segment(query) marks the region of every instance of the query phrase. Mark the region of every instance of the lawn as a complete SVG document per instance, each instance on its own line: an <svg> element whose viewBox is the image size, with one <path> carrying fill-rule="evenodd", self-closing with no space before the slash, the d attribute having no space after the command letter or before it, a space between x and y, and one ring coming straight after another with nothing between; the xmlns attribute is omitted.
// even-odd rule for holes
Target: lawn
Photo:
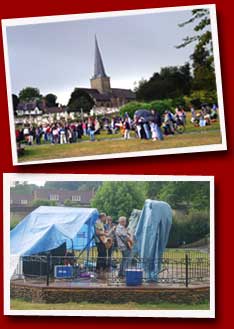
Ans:
<svg viewBox="0 0 234 329"><path fill-rule="evenodd" d="M49 144L45 144L37 146L25 146L25 154L19 158L19 162L36 161L40 160L59 159L63 158L96 155L116 153L155 150L183 147L194 146L217 144L221 144L221 136L219 130L213 130L203 129L205 130L188 133L182 135L166 136L163 141L141 140L136 139L124 140L118 139L98 140L94 142L84 141L74 144L53 145Z"/></svg>
<svg viewBox="0 0 234 329"><path fill-rule="evenodd" d="M127 141L123 139L120 133L111 135L107 134L106 131L101 131L101 135L96 135L96 142L89 142L89 137L85 136L80 142L73 144L54 145L48 144L29 146L25 146L25 154L19 157L19 162L24 162L44 160L67 158L72 157L76 157L118 153L142 151L166 149L171 148L206 145L216 144L220 144L221 142L220 126L218 121L213 123L209 126L200 128L201 127L196 127L190 122L191 114L187 113L187 122L185 131L183 135L176 134L173 136L166 136L163 141L141 140L135 138L135 133L131 131L131 139Z"/></svg>
<svg viewBox="0 0 234 329"><path fill-rule="evenodd" d="M50 304L34 303L28 302L18 299L11 299L11 310L209 310L209 303L205 302L201 304L193 304L191 305L187 304L165 303L156 304L148 303L140 304L132 302L123 304L99 303L91 303L85 302L77 303L71 302L62 304Z"/></svg>

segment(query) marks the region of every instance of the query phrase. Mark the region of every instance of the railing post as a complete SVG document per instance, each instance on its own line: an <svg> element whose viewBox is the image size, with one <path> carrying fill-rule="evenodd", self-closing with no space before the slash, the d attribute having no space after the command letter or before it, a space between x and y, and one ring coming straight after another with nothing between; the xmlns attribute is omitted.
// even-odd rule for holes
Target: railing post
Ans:
<svg viewBox="0 0 234 329"><path fill-rule="evenodd" d="M188 286L189 281L188 278L189 280L188 276L188 272L189 274L188 270L189 262L188 254L186 254L185 257L185 275L186 273L185 284L187 288Z"/></svg>
<svg viewBox="0 0 234 329"><path fill-rule="evenodd" d="M49 286L49 282L50 272L50 253L48 253L47 256L47 274L46 281L46 285Z"/></svg>

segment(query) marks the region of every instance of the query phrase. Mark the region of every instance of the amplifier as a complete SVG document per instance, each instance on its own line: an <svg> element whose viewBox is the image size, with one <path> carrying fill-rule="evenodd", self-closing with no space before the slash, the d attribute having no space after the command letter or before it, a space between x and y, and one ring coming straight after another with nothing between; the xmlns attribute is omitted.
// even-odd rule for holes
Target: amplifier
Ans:
<svg viewBox="0 0 234 329"><path fill-rule="evenodd" d="M54 277L59 279L68 278L72 278L73 276L73 267L71 266L58 265L54 267Z"/></svg>

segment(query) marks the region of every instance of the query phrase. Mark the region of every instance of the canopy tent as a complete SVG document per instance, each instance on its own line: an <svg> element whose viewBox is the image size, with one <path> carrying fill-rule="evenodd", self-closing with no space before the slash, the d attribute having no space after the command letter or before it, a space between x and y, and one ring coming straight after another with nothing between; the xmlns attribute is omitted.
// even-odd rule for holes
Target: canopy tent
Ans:
<svg viewBox="0 0 234 329"><path fill-rule="evenodd" d="M61 246L65 241L67 245L67 249L81 250L87 246L88 248L95 244L92 238L94 234L94 225L99 215L98 211L93 208L58 207L46 206L41 206L25 217L10 233L10 239L11 255L28 256L51 250Z"/></svg>
<svg viewBox="0 0 234 329"><path fill-rule="evenodd" d="M170 230L172 222L172 211L170 206L165 202L160 201L146 200L139 219L135 232L134 236L136 245L137 252L139 256L143 261L142 266L145 272L146 278L150 281L156 281L161 268L161 258L167 244Z"/></svg>

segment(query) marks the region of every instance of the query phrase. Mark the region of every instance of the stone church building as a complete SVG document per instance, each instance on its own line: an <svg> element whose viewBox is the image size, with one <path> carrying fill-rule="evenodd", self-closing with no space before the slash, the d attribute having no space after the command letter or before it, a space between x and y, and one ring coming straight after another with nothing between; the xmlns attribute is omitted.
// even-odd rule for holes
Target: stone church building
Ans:
<svg viewBox="0 0 234 329"><path fill-rule="evenodd" d="M111 88L110 78L105 71L101 54L98 44L96 36L95 37L95 51L94 74L90 80L91 88L76 88L85 92L92 98L94 102L96 107L118 108L131 101L135 100L135 94L132 90L128 89L116 88Z"/></svg>

